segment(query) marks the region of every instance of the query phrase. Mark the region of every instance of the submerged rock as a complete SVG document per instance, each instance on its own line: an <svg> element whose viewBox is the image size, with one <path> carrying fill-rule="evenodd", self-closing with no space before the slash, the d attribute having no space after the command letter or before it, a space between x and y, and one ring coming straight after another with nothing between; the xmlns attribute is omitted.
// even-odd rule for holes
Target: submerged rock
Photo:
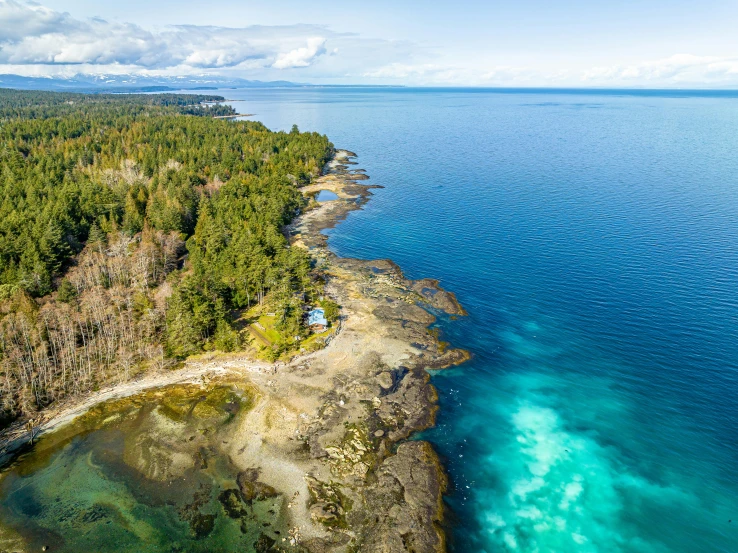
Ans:
<svg viewBox="0 0 738 553"><path fill-rule="evenodd" d="M218 495L218 499L227 515L228 516L233 519L239 519L249 514L243 502L239 490L232 489L228 489L223 491Z"/></svg>
<svg viewBox="0 0 738 553"><path fill-rule="evenodd" d="M272 538L267 535L262 533L254 544L254 548L257 553L266 553L273 551L273 547L276 543L276 540Z"/></svg>
<svg viewBox="0 0 738 553"><path fill-rule="evenodd" d="M249 469L238 474L237 482L244 501L249 502L256 500L262 500L279 496L280 494L272 487L264 483L258 481L259 474L257 469Z"/></svg>
<svg viewBox="0 0 738 553"><path fill-rule="evenodd" d="M216 515L199 513L194 515L190 521L190 527L194 537L199 540L209 535L213 530L215 523Z"/></svg>

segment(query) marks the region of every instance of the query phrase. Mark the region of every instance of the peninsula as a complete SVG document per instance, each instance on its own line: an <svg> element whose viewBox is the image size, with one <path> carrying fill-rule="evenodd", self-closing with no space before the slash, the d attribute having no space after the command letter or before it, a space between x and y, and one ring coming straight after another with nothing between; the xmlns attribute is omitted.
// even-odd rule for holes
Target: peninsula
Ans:
<svg viewBox="0 0 738 553"><path fill-rule="evenodd" d="M186 344L172 340L171 352L185 359L175 367L163 357L156 363L142 358L130 378L119 378L117 383L63 395L33 415L38 445L17 458L18 448L28 447L28 427L17 421L2 435L6 463L14 458L0 477L0 495L4 476L38 456L49 458L75 436L118 425L129 429L122 459L144 480L164 484L196 479L219 459L226 459L235 484L220 491L215 515L196 500L180 510L180 519L188 524L193 539L205 539L216 527L218 516L238 521L255 551L364 552L444 552L442 493L446 485L442 468L429 443L407 438L433 424L437 400L426 369L438 369L463 362L469 354L446 345L430 329L436 311L454 315L465 314L455 297L430 279L410 281L392 261L339 258L328 249L325 231L369 200L372 188L363 172L353 170L355 153L330 149L324 169L300 182L292 173L287 176L302 198L299 216L282 228L293 259L303 251L309 267L307 293L289 291L286 305L293 305L295 295L338 307L331 329L311 340L299 335L268 346L259 342L258 322L270 320L258 306L277 294L274 290L256 291L254 299L228 314L229 328L214 327L213 339L204 338L205 354L186 350ZM217 195L229 192L213 177L202 186L190 253L213 260L203 213L217 221ZM29 536L26 527L0 524L0 547L29 550L50 546L64 551L64 537L53 531L45 537ZM84 266L86 248L65 276L73 285L69 295L80 294L78 267ZM164 299L168 328L179 328L170 315L176 291ZM338 199L317 203L313 197L323 189L333 192ZM168 285L178 287L187 274L151 287L159 293ZM171 271L185 271L199 260L189 259ZM149 412L145 429L129 426ZM12 318L13 294L7 291L6 311ZM131 517L122 504L111 517ZM6 373L13 359L3 350ZM280 336L293 331L283 324ZM129 257L139 250L129 243ZM15 329L5 325L5 336Z"/></svg>

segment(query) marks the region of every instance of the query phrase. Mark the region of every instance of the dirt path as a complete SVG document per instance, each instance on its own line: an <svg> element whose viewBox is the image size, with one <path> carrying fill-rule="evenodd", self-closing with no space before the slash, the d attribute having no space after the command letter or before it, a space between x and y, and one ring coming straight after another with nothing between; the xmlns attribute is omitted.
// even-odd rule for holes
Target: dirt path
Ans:
<svg viewBox="0 0 738 553"><path fill-rule="evenodd" d="M249 332L259 341L266 347L271 347L272 343L261 331L252 324L248 328Z"/></svg>

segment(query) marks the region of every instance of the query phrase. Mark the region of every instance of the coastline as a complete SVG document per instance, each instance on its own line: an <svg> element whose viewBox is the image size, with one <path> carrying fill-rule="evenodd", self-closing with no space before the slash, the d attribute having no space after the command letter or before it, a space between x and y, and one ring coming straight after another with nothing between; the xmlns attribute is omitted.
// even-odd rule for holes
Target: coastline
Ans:
<svg viewBox="0 0 738 553"><path fill-rule="evenodd" d="M321 177L300 190L307 196L321 190L332 190L339 198L311 208L284 230L293 246L307 248L326 284L326 293L341 305L341 323L327 348L277 364L260 363L244 355L208 355L188 360L183 369L154 374L98 392L46 413L48 420L38 428L44 433L61 427L97 403L173 383L196 382L235 376L259 388L259 400L233 431L232 445L224 450L242 470L258 469L261 481L288 497L302 499L290 501L287 514L295 528L295 543L310 551L394 551L441 552L445 550L442 495L447 481L438 457L427 441L406 441L411 435L434 425L438 399L426 369L438 369L465 362L469 353L445 346L428 328L436 319L427 308L453 315L466 314L452 293L442 290L432 279L408 280L393 261L340 258L330 251L323 231L336 225L354 210L361 209L377 186L359 183L368 179L361 170L351 172L353 153L339 149ZM23 435L16 442L23 445Z"/></svg>
<svg viewBox="0 0 738 553"><path fill-rule="evenodd" d="M441 369L460 364L469 359L469 352L449 347L428 329L435 319L431 309L453 316L462 316L467 314L453 293L442 289L437 280L426 278L413 281L405 277L400 267L389 259L367 260L339 257L328 248L328 238L322 231L334 227L346 218L351 211L361 209L370 198L373 190L382 186L360 183L370 178L361 170L351 171L356 154L346 150L337 150L333 160L327 166L323 176L302 190L306 195L328 190L339 196L337 200L329 201L306 213L287 229L292 244L307 248L316 262L325 264L331 277L327 285L328 292L343 305L342 299L353 291L374 308L372 314L388 334L403 341L405 357L394 360L394 365L404 371L402 382L408 394L396 399L400 408L417 414L388 435L387 452L396 446L396 452L377 465L376 472L381 473L388 465L410 471L410 480L414 477L412 471L424 470L427 480L420 485L400 477L396 480L407 495L408 489L416 492L425 485L431 493L413 505L403 504L403 517L416 518L423 530L415 540L408 540L407 527L397 518L377 524L370 533L376 541L368 541L366 551L445 551L443 494L447 485L445 470L430 443L423 441L406 441L411 435L434 426L437 409L437 396L426 369ZM348 307L348 318L361 312ZM346 284L357 283L357 290Z"/></svg>

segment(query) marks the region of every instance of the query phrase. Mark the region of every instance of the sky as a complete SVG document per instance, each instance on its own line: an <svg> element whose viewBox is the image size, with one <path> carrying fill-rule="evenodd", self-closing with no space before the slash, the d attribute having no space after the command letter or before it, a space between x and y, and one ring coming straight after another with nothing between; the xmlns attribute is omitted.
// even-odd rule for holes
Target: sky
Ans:
<svg viewBox="0 0 738 553"><path fill-rule="evenodd" d="M421 86L626 87L669 88L738 88L738 0L621 0L608 2L597 0L440 1L436 0L332 0L121 0L114 2L95 0L0 0L0 73L42 76L69 76L79 73L105 74L186 75L212 74L262 80L283 80L319 84L369 84Z"/></svg>

